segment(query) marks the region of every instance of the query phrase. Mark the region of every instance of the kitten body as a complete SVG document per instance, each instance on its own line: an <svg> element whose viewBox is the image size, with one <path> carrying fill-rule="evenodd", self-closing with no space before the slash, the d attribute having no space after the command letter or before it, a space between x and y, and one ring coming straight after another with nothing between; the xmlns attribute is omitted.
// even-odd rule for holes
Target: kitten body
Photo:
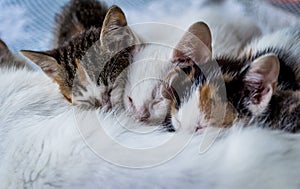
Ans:
<svg viewBox="0 0 300 189"><path fill-rule="evenodd" d="M261 114L254 117L253 118L252 122L259 122L264 123L264 127L274 129L278 129L289 132L295 133L300 131L300 119L299 121L300 113L300 91L283 90L275 91L273 95L265 109Z"/></svg>
<svg viewBox="0 0 300 189"><path fill-rule="evenodd" d="M95 0L71 0L63 6L61 11L56 15L55 20L54 37L52 46L55 48L62 45L71 39L72 37L90 29L92 27L101 28L106 14L108 10L106 3Z"/></svg>

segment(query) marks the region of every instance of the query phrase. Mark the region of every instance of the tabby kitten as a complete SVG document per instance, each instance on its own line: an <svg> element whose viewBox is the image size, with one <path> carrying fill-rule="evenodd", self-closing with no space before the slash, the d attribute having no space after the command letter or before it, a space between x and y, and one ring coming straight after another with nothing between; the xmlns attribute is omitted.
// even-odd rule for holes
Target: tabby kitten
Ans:
<svg viewBox="0 0 300 189"><path fill-rule="evenodd" d="M122 78L123 72L129 65L132 61L132 56L137 44L140 41L127 25L127 21L123 12L118 6L112 6L108 11L105 17L102 28L92 28L74 37L61 47L47 51L34 51L22 50L21 52L28 58L36 64L51 78L59 85L61 92L67 100L76 105L83 108L96 108L100 107L107 110L119 102L120 96L122 93Z"/></svg>
<svg viewBox="0 0 300 189"><path fill-rule="evenodd" d="M216 58L217 68L212 64L211 57L208 53L203 53L187 42L182 45L190 51L187 57L185 52L181 52L179 57L175 61L179 66L169 73L167 83L169 84L164 88L168 93L164 96L172 101L171 112L171 122L175 129L187 129L193 131L204 127L211 126L226 127L231 126L234 121L252 122L253 120L258 121L263 121L268 127L283 129L294 132L297 130L298 122L298 103L298 92L292 91L284 91L287 89L293 90L297 89L297 83L294 78L298 77L295 67L291 67L291 62L286 62L281 58L278 59L277 55L271 52L267 51L248 57L234 59L226 57ZM198 44L210 49L210 31L208 27L207 31L203 30L200 35L196 35L200 40L205 42ZM209 61L201 62L197 57L206 57ZM181 94L177 92L178 88L186 92ZM286 105L290 105L294 102L293 106L286 107ZM183 124L185 128L181 128Z"/></svg>
<svg viewBox="0 0 300 189"><path fill-rule="evenodd" d="M21 57L20 57L17 55L13 54L3 40L0 39L0 67L6 67L25 68L29 70L33 70L33 69L26 61L26 60Z"/></svg>
<svg viewBox="0 0 300 189"><path fill-rule="evenodd" d="M71 0L65 5L63 7L60 13L57 14L55 18L55 24L54 35L53 46L56 47L61 46L71 39L73 35L74 36L79 34L84 31L88 30L92 27L98 28L102 27L103 22L108 9L104 2L100 2L96 0Z"/></svg>

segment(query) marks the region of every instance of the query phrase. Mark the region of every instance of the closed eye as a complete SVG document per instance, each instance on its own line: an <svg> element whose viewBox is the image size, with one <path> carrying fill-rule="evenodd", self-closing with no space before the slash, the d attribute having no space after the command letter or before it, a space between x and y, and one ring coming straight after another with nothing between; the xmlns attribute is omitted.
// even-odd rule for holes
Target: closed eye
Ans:
<svg viewBox="0 0 300 189"><path fill-rule="evenodd" d="M129 96L128 95L128 99L131 104L133 103L133 101L131 97Z"/></svg>
<svg viewBox="0 0 300 189"><path fill-rule="evenodd" d="M152 109L153 109L155 105L159 104L163 99L161 98L159 99L154 99L152 103L150 103L149 108Z"/></svg>
<svg viewBox="0 0 300 189"><path fill-rule="evenodd" d="M130 106L133 110L134 111L136 112L137 111L132 99L129 95L128 97L128 100L130 104Z"/></svg>

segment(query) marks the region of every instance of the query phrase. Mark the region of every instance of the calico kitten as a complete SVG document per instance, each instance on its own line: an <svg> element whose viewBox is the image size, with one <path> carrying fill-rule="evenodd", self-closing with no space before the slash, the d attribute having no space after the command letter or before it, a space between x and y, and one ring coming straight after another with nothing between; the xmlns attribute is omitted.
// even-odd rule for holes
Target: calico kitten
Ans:
<svg viewBox="0 0 300 189"><path fill-rule="evenodd" d="M101 28L108 9L104 2L100 2L96 0L70 0L67 4L63 6L62 11L56 15L55 20L54 38L53 42L53 46L56 47L61 46L72 38L72 36L78 35L84 31L88 30L92 27Z"/></svg>
<svg viewBox="0 0 300 189"><path fill-rule="evenodd" d="M117 104L122 93L122 78L123 72L129 65L132 61L132 57L134 50L140 41L127 25L127 21L123 12L118 6L112 6L108 11L105 17L102 28L92 28L72 38L69 42L58 48L47 51L31 51L25 50L21 51L24 55L36 64L51 78L59 85L61 92L67 100L76 105L83 108L96 108L101 107L105 109L110 109L112 105Z"/></svg>
<svg viewBox="0 0 300 189"><path fill-rule="evenodd" d="M294 90L298 88L294 78L298 76L295 67L292 67L292 62L284 62L282 57L278 59L278 54L275 54L270 51L262 51L266 53L258 53L254 56L234 59L223 57L215 59L221 69L212 68L210 60L206 63L197 62L197 66L188 65L196 63L183 58L179 61L184 69L194 70L198 70L198 76L186 74L191 80L195 80L199 77L198 82L191 88L191 92L185 96L183 100L177 97L176 106L172 105L172 117L171 122L175 128L179 128L185 124L185 129L194 130L209 126L213 126L226 127L231 126L234 121L242 121L246 123L254 121L263 121L268 127L283 129L294 132L297 130L298 123L297 118L298 99L298 92L292 91L286 91L286 89ZM286 107L291 101L295 102L294 106ZM199 53L204 54L193 48L195 54ZM168 89L175 93L173 89L171 84ZM202 73L203 69L206 71L206 75ZM180 76L177 74L175 78ZM189 116L192 112L193 116ZM210 41L210 39L205 40Z"/></svg>
<svg viewBox="0 0 300 189"><path fill-rule="evenodd" d="M25 68L29 70L33 70L33 69L26 61L26 60L21 57L20 57L17 55L13 54L3 40L0 39L0 67L10 67L21 68Z"/></svg>

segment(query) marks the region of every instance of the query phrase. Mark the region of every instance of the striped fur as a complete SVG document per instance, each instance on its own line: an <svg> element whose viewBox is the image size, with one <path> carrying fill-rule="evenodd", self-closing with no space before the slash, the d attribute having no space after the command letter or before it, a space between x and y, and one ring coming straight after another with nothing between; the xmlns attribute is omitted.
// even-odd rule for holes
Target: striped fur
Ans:
<svg viewBox="0 0 300 189"><path fill-rule="evenodd" d="M108 10L107 6L104 2L100 2L96 0L70 0L67 4L63 6L61 11L55 15L55 23L53 45L55 48L64 44L68 41L74 36L88 30L92 27L101 28L106 14Z"/></svg>

